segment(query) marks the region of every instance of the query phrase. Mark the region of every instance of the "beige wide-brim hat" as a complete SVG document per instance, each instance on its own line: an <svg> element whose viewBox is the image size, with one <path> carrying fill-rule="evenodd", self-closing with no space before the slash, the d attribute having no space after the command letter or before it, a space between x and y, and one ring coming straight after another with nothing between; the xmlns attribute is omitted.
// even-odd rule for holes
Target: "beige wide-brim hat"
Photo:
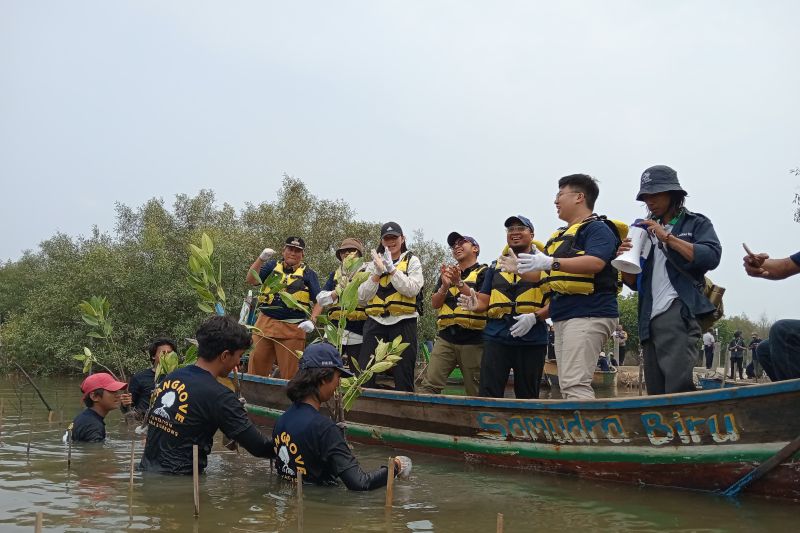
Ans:
<svg viewBox="0 0 800 533"><path fill-rule="evenodd" d="M353 238L345 238L342 242L339 248L337 249L336 254L337 259L341 260L341 251L349 249L356 249L362 258L364 254L364 248L363 244L359 239Z"/></svg>

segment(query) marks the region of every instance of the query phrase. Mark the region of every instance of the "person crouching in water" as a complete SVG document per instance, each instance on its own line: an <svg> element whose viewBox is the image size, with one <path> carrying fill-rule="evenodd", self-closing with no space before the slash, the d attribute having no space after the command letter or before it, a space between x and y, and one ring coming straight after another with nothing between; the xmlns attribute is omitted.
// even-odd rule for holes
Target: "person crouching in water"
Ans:
<svg viewBox="0 0 800 533"><path fill-rule="evenodd" d="M369 473L364 472L345 441L341 430L330 418L319 413L321 404L332 398L340 383L340 377L352 377L351 373L344 369L342 359L335 347L327 343L317 343L306 348L300 361L300 369L287 385L286 394L293 403L278 419L273 430L273 440L277 456L275 464L278 474L285 479L295 479L300 471L305 482L321 485L338 485L337 478L341 479L348 489L360 491L372 490L387 485L388 470L385 465ZM412 469L411 459L401 456L394 459L394 474L404 478L408 477Z"/></svg>
<svg viewBox="0 0 800 533"><path fill-rule="evenodd" d="M122 405L127 407L131 405L131 395L122 391L127 387L126 383L118 381L109 373L97 373L89 376L82 382L81 389L84 394L83 400L86 407L73 421L69 426L67 435L71 435L72 442L104 442L106 437L106 432L104 419L110 411L117 409Z"/></svg>

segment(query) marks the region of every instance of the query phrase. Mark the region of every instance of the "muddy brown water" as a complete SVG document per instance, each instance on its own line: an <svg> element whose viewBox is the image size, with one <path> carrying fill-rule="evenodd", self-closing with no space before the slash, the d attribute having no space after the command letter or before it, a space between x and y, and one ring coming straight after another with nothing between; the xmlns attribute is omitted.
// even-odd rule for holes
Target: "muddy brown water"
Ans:
<svg viewBox="0 0 800 533"><path fill-rule="evenodd" d="M17 379L6 377L0 379L4 410L0 432L0 532L33 531L36 512L44 513L44 531L171 531L298 532L298 500L293 486L275 477L267 461L223 449L218 440L200 484L200 517L194 519L192 478L135 474L133 490L129 490L130 449L133 425L128 426L117 411L107 417L108 442L101 445L74 445L71 468L67 470L67 449L60 439L68 422L81 410L78 379L42 379L37 382L56 412L54 423L47 422L47 413L32 389ZM504 513L505 532L556 531L793 531L800 505L745 496L735 501L704 493L594 482L567 477L486 467L412 452L415 469L411 480L395 482L393 507L386 513L384 489L362 494L339 488L305 486L302 505L304 532L348 531L439 532L495 532L497 513ZM409 453L389 448L355 444L355 453L365 468L377 468L391 455ZM143 443L137 439L136 456L140 455Z"/></svg>

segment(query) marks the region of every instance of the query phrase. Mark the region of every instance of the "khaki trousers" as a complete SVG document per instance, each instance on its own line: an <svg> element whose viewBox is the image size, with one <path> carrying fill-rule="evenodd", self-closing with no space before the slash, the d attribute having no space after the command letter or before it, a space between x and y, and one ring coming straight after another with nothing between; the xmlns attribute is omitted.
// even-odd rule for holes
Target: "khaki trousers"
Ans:
<svg viewBox="0 0 800 533"><path fill-rule="evenodd" d="M481 364L483 353L483 344L466 344L462 345L449 342L440 337L436 337L433 349L430 355L430 360L421 385L417 388L418 392L434 394L440 394L445 386L447 378L456 367L460 368L464 379L465 394L469 396L478 396Z"/></svg>
<svg viewBox="0 0 800 533"><path fill-rule="evenodd" d="M618 323L618 318L585 317L554 322L555 340L555 350L558 369L559 388L563 399L591 399L596 398L591 384L593 375L596 368L600 352Z"/></svg>
<svg viewBox="0 0 800 533"><path fill-rule="evenodd" d="M296 374L299 364L299 358L295 351L303 351L305 344L305 333L295 325L268 317L264 314L260 313L255 325L261 332L252 334L253 347L250 355L248 373L263 376L270 376L276 359L282 379L290 379Z"/></svg>

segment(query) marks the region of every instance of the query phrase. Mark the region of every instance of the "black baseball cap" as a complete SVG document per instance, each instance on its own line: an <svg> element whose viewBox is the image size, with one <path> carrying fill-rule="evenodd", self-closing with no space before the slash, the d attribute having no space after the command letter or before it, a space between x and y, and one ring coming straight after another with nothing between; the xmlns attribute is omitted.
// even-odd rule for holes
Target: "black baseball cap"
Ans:
<svg viewBox="0 0 800 533"><path fill-rule="evenodd" d="M302 238L290 236L286 240L284 245L298 248L303 251L305 247L305 243Z"/></svg>
<svg viewBox="0 0 800 533"><path fill-rule="evenodd" d="M528 228L532 231L535 231L532 222L526 217L522 215L513 215L506 219L504 223L504 227L509 227L516 222L520 223Z"/></svg>
<svg viewBox="0 0 800 533"><path fill-rule="evenodd" d="M308 346L305 350L299 364L299 369L324 368L334 368L339 370L343 377L353 377L352 373L345 369L341 356L332 344L325 342L320 342Z"/></svg>
<svg viewBox="0 0 800 533"><path fill-rule="evenodd" d="M386 222L381 228L381 238L387 235L404 236L400 225L395 222Z"/></svg>

